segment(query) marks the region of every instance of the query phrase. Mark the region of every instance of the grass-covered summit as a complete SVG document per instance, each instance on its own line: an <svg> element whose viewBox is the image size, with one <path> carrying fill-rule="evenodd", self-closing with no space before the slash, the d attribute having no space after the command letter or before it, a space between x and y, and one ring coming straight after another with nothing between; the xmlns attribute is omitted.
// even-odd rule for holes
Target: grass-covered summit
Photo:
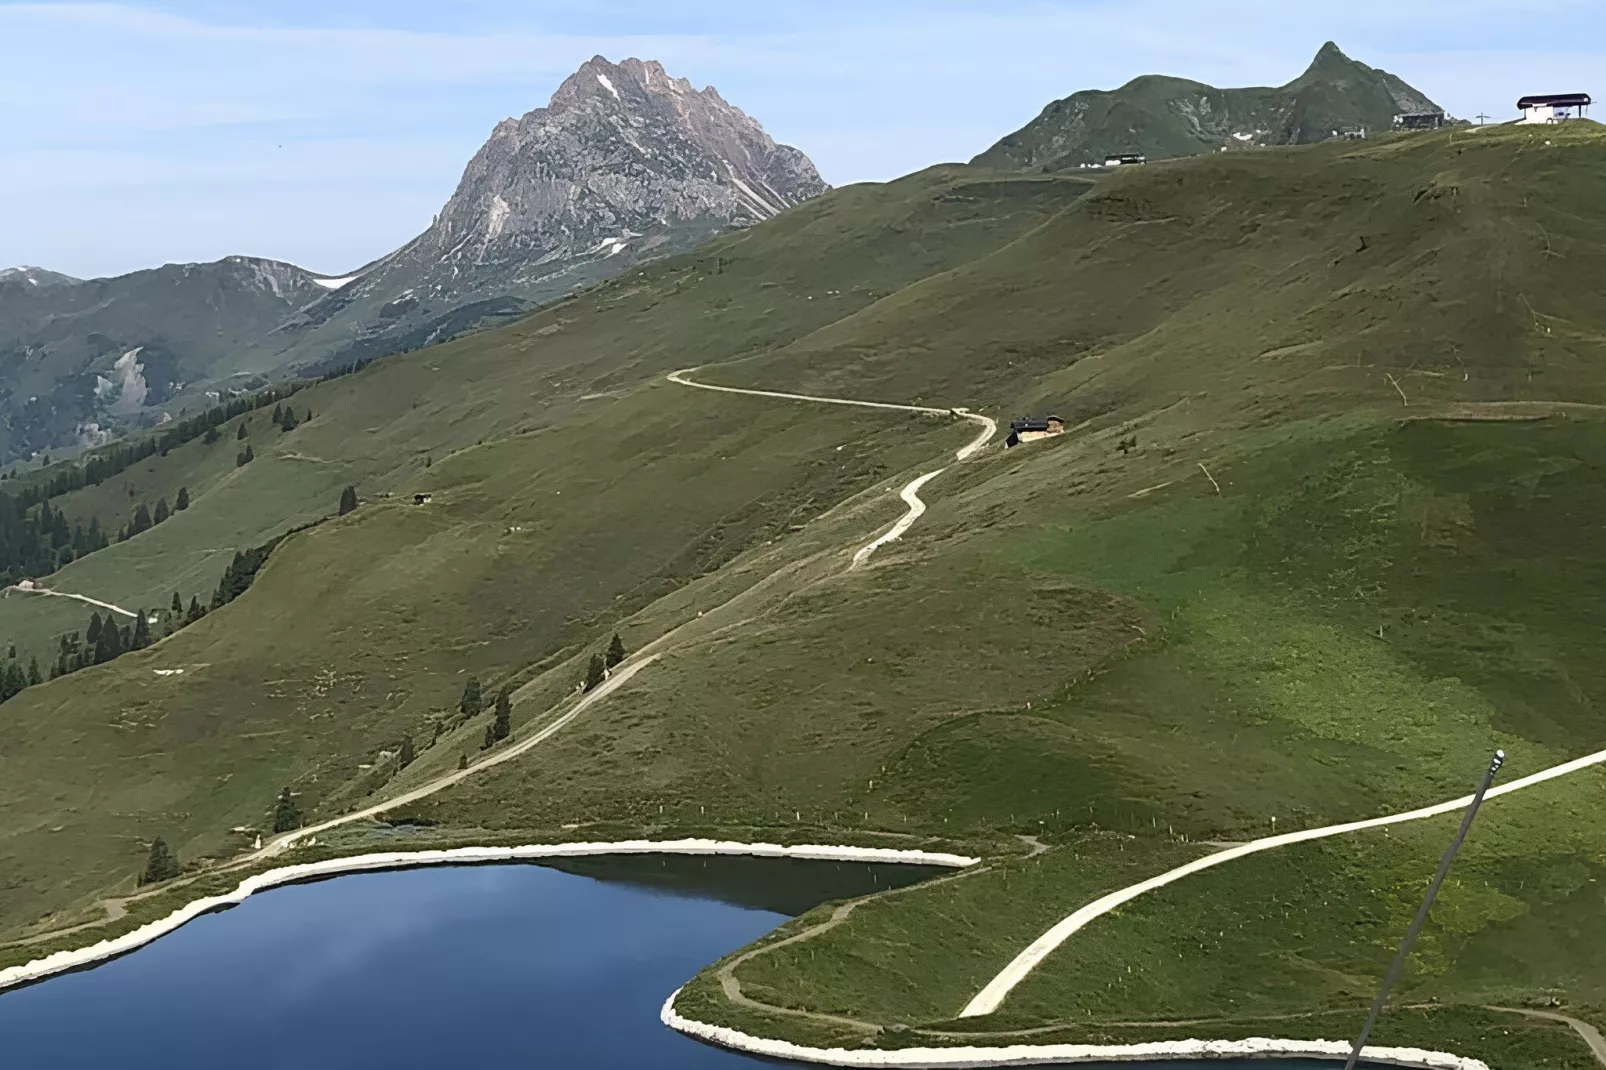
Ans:
<svg viewBox="0 0 1606 1070"><path fill-rule="evenodd" d="M57 925L100 916L95 900L130 890L157 835L186 863L243 849L231 827L267 823L282 786L315 821L424 783L478 754L494 710L462 711L468 677L512 703L512 746L559 714L612 635L659 658L535 749L322 846L684 834L966 847L989 858L979 872L866 904L840 925L734 968L744 1004L711 973L687 988L683 1014L795 1039L877 1045L1106 1036L1339 1035L1352 1032L1451 829L1436 822L1233 862L1106 917L1054 954L993 1016L952 1021L979 987L1044 928L1089 900L1232 840L1405 809L1462 795L1498 746L1512 778L1602 748L1605 684L1592 643L1606 594L1593 540L1605 515L1606 298L1583 281L1606 273L1606 135L1578 123L1558 130L1460 130L1176 161L1090 179L954 168L842 191L488 334L392 359L295 395L315 415L287 432L247 415L256 460L234 468L236 440L196 441L53 504L74 516L127 508L128 495L183 483L196 500L182 515L75 563L50 582L126 605L214 584L229 552L328 513L354 483L360 507L283 540L242 596L154 647L24 692L0 707L0 928L13 940L51 911ZM1606 864L1601 775L1587 772L1489 805L1401 990L1378 1040L1450 1048L1504 1067L1589 1065L1569 1031L1483 1009L1556 999L1587 1019L1606 1004L1599 891ZM1063 437L958 463L922 492L931 508L909 534L854 571L848 557L902 512L894 489L947 460L972 429L954 420L691 391L663 380L689 366L701 381L1017 415L1056 410L1071 427ZM24 644L66 626L53 603L0 601L0 622Z"/></svg>
<svg viewBox="0 0 1606 1070"><path fill-rule="evenodd" d="M1387 132L1396 114L1440 110L1430 99L1395 75L1349 58L1332 42L1326 42L1301 76L1282 86L1221 89L1183 78L1160 75L1141 76L1114 90L1083 90L1049 104L1033 122L1004 138L971 162L992 167L1062 169L1100 163L1109 154L1137 152L1155 160L1229 150L1319 142L1348 131Z"/></svg>

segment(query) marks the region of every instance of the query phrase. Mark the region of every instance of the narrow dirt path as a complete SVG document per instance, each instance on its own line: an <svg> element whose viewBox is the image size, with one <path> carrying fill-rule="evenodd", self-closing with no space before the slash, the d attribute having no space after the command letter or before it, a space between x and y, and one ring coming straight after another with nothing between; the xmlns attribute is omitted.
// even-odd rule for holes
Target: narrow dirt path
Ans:
<svg viewBox="0 0 1606 1070"><path fill-rule="evenodd" d="M917 889L926 890L941 884L970 877L990 871L991 867L985 864L970 866L963 871L922 883L858 898L838 905L826 920L783 939L758 946L738 955L719 967L716 972L723 994L733 1003L761 1012L778 1014L846 1027L869 1034L879 1033L881 1026L848 1017L779 1006L755 1000L745 994L735 971L747 962L785 947L811 940L832 930L847 920L859 906L874 901L879 902Z"/></svg>
<svg viewBox="0 0 1606 1070"><path fill-rule="evenodd" d="M1485 1009L1506 1013L1516 1014L1532 1018L1554 1021L1568 1025L1582 1038L1599 1063L1606 1067L1606 1038L1599 1029L1589 1023L1558 1013L1538 1010L1490 1006Z"/></svg>
<svg viewBox="0 0 1606 1070"><path fill-rule="evenodd" d="M935 415L955 415L982 427L976 438L956 452L955 461L965 461L985 446L996 433L996 421L963 408L948 409L846 399L713 385L693 381L685 377L699 369L693 368L671 373L665 378L679 385L705 390L786 400L912 412ZM907 512L885 533L856 551L849 566L856 569L881 547L901 537L928 508L918 492L929 482L946 471L944 467L917 477L900 489L900 496L907 506Z"/></svg>
<svg viewBox="0 0 1606 1070"><path fill-rule="evenodd" d="M4 588L5 595L15 591L26 594L35 594L72 599L105 609L130 618L137 618L137 612L127 610L119 606L82 595L52 590L24 580L23 583Z"/></svg>
<svg viewBox="0 0 1606 1070"><path fill-rule="evenodd" d="M960 1013L959 1017L976 1017L994 1012L1017 985L1061 944L1091 922L1139 896L1199 872L1254 853L1355 832L1431 818L1464 810L1472 800L1470 795L1443 803L1395 815L1263 838L1243 843L1195 860L1170 871L1105 896L1077 910L1034 941L985 986ZM1491 799L1606 763L1606 749L1525 777L1489 791L1485 799Z"/></svg>
<svg viewBox="0 0 1606 1070"><path fill-rule="evenodd" d="M556 733L596 702L604 698L657 659L679 630L697 623L695 618L659 636L614 670L607 680L541 729L503 751L436 778L389 800L279 836L259 849L202 872L123 897L101 900L106 917L4 943L0 946L37 944L108 924L127 915L127 904L181 887L207 875L233 871L275 856L322 832L376 816L427 797L494 766L518 758ZM976 438L956 452L956 460L965 460L979 451L997 433L995 420L960 409L945 409L752 390L697 383L683 378L697 369L687 369L667 376L672 381L691 388L809 402L944 415L955 415L981 426ZM910 510L885 534L855 553L851 568L859 565L881 546L901 536L926 509L917 494L919 488L946 469L941 469L912 480L901 492ZM789 565L749 586L710 612L716 612L757 593L794 566ZM134 617L135 613L88 598L32 586L9 589L78 599Z"/></svg>

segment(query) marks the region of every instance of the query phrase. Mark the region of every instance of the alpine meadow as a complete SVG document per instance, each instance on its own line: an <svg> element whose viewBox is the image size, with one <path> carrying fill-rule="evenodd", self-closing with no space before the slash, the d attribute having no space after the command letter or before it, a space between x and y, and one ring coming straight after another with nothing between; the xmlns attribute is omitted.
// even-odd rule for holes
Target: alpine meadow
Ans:
<svg viewBox="0 0 1606 1070"><path fill-rule="evenodd" d="M699 1022L818 1048L893 1049L1259 1037L1347 1039L1358 1030L1461 811L1250 852L1154 889L1086 923L983 1006L972 1002L1042 934L1098 898L1259 838L1399 814L1465 797L1497 748L1510 783L1606 748L1606 556L1606 133L1592 121L1327 135L1328 119L1363 122L1426 97L1330 48L1304 80L1278 90L1209 90L1263 124L1316 100L1314 116L1242 148L1149 125L1144 166L1077 167L1116 148L1121 116L1173 113L1152 81L1082 105L1073 131L1047 130L1066 102L973 162L830 190L784 153L802 193L638 257L549 286L486 329L376 357L358 348L254 380L186 429L163 423L0 482L0 536L50 540L49 517L85 532L80 551L16 571L0 607L0 639L46 677L0 703L0 968L124 933L276 865L384 850L677 838L920 849L981 859L940 879L812 910L686 981L674 1008ZM1599 1066L1574 1021L1606 1030L1606 764L1589 764L1487 800L1372 1040L1476 1057L1495 1070ZM1054 413L1065 431L1009 448L978 425ZM898 538L860 553L916 505Z"/></svg>

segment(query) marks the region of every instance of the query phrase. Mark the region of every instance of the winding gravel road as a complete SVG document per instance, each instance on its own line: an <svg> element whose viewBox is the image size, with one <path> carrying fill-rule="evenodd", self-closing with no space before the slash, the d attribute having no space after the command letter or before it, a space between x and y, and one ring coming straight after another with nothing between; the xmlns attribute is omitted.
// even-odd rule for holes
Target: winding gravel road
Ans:
<svg viewBox="0 0 1606 1070"><path fill-rule="evenodd" d="M1465 810L1473 798L1469 795L1447 802L1394 815L1262 838L1228 848L1103 897L1075 911L1039 937L1004 968L960 1011L960 1017L975 1017L993 1013L1005 999L1048 955L1086 925L1141 895L1207 869L1255 853L1304 842L1440 816ZM1485 799L1491 799L1599 765L1606 764L1606 749L1531 775L1490 790Z"/></svg>
<svg viewBox="0 0 1606 1070"><path fill-rule="evenodd" d="M996 433L996 420L961 408L949 409L848 399L712 385L693 381L685 377L699 369L691 368L671 373L665 378L679 385L705 390L795 401L911 412L940 416L955 415L981 426L981 431L970 443L956 451L955 460L962 461L972 456L984 447ZM900 489L900 496L907 506L907 512L885 533L856 551L850 567L859 567L879 548L901 537L927 509L919 494L920 489L945 471L945 467L917 477Z"/></svg>

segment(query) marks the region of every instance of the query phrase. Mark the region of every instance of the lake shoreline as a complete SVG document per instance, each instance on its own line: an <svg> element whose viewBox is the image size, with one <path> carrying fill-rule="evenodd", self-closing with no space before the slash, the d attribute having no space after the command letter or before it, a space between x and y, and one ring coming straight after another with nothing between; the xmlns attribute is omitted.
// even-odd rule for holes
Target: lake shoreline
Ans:
<svg viewBox="0 0 1606 1070"><path fill-rule="evenodd" d="M238 905L257 892L341 875L433 866L531 862L553 859L634 855L729 856L844 862L889 863L963 868L976 864L980 859L962 855L913 849L875 848L838 845L748 843L696 838L666 841L639 840L534 844L505 847L469 847L362 854L278 867L243 878L231 892L196 898L165 916L120 935L77 948L55 952L23 964L0 969L0 997L6 990L32 984L128 954L173 932L198 917Z"/></svg>

